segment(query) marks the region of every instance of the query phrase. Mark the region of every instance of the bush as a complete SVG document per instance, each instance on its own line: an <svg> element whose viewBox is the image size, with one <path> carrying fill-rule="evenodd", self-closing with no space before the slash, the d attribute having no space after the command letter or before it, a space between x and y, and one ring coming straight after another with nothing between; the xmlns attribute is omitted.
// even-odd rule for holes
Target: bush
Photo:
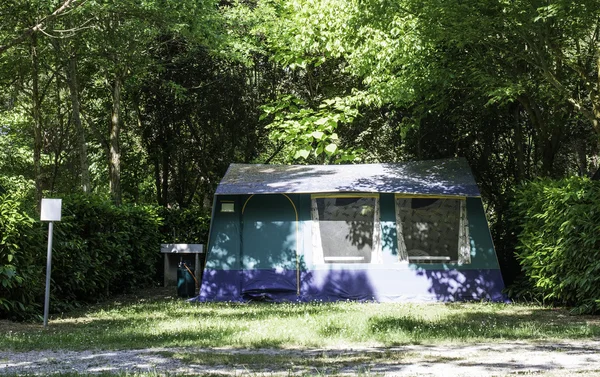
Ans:
<svg viewBox="0 0 600 377"><path fill-rule="evenodd" d="M34 220L23 211L20 202L11 198L8 194L0 196L0 313L27 311L24 303L32 299L32 292L23 292L25 282L31 280L32 269L18 268L30 262L24 250L30 245L30 238L34 232Z"/></svg>
<svg viewBox="0 0 600 377"><path fill-rule="evenodd" d="M517 256L527 280L531 286L531 293L555 304L572 306L575 313L600 313L600 226L600 183L583 178L569 178L558 181L542 180L528 183L521 187L516 194L513 209L513 222L522 224L518 237Z"/></svg>
<svg viewBox="0 0 600 377"><path fill-rule="evenodd" d="M122 206L118 208L109 202L92 196L76 195L63 199L63 217L61 222L56 224L55 231L57 241L54 248L52 278L56 285L54 292L56 299L67 306L71 302L92 302L113 294L126 292L151 285L155 280L155 268L161 236L159 232L161 221L157 214L157 207Z"/></svg>
<svg viewBox="0 0 600 377"><path fill-rule="evenodd" d="M151 206L126 205L117 207L102 198L86 195L71 195L63 198L62 222L55 222L52 267L51 312L61 312L87 302L95 302L110 295L129 292L158 283L161 263L160 242L206 242L210 217L203 211L194 209L174 210ZM40 318L45 287L45 274L48 225L35 220L33 209L26 211L26 199L9 194L0 197L0 318L25 319Z"/></svg>

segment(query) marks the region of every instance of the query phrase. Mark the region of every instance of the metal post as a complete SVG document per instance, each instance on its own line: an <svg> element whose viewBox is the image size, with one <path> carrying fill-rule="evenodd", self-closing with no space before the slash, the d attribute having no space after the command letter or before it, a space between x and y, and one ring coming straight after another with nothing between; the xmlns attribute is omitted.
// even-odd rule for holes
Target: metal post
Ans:
<svg viewBox="0 0 600 377"><path fill-rule="evenodd" d="M50 297L50 287L51 265L52 253L53 231L53 222L49 222L48 241L47 257L46 280L45 302L44 309L44 328L46 328L48 324L49 305Z"/></svg>

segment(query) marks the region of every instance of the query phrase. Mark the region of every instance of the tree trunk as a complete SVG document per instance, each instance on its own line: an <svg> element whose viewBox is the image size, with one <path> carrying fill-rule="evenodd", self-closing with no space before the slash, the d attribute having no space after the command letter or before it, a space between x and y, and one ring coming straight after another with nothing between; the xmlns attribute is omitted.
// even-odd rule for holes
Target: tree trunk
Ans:
<svg viewBox="0 0 600 377"><path fill-rule="evenodd" d="M87 148L85 132L81 119L80 112L80 104L78 83L77 76L77 63L75 54L73 53L69 58L69 63L67 67L67 80L70 92L70 96L72 111L72 117L77 137L77 143L81 174L81 186L84 193L87 194L91 192L91 184L89 172L89 164L87 154Z"/></svg>
<svg viewBox="0 0 600 377"><path fill-rule="evenodd" d="M34 131L34 142L33 159L35 182L35 202L39 209L41 205L42 193L41 153L43 144L42 135L41 106L39 87L39 60L37 46L37 36L35 33L32 37L31 51L32 59L32 111Z"/></svg>
<svg viewBox="0 0 600 377"><path fill-rule="evenodd" d="M516 182L520 182L524 179L525 175L525 166L524 143L524 137L521 122L520 115L521 109L518 102L513 104L514 108L515 139L514 141L515 143L516 151L515 155L516 159L515 164L516 162L515 178Z"/></svg>
<svg viewBox="0 0 600 377"><path fill-rule="evenodd" d="M157 196L157 202L159 205L163 205L162 194L161 176L160 165L160 160L157 152L156 151L154 157L153 155L154 171L155 184Z"/></svg>
<svg viewBox="0 0 600 377"><path fill-rule="evenodd" d="M55 120L55 126L53 132L55 136L52 145L52 150L54 155L53 162L52 174L49 181L49 191L52 196L54 192L59 173L59 169L62 162L62 156L64 141L65 143L64 137L67 133L65 131L65 123L62 108L61 88L63 87L63 82L58 75L55 82L56 84L56 89L55 93L56 97L55 101L57 114Z"/></svg>
<svg viewBox="0 0 600 377"><path fill-rule="evenodd" d="M161 153L162 159L162 174L161 178L162 190L161 188L162 194L162 204L165 208L169 206L169 177L170 161L170 157L167 143L165 139L163 139L162 154Z"/></svg>
<svg viewBox="0 0 600 377"><path fill-rule="evenodd" d="M535 131L536 145L542 160L541 172L542 176L549 177L553 175L554 169L554 160L560 144L562 133L562 127L552 125L545 117L540 107L534 100L522 95L517 98L527 113L531 123Z"/></svg>
<svg viewBox="0 0 600 377"><path fill-rule="evenodd" d="M592 121L592 124L597 133L600 134L600 41L597 40L596 59L596 85L595 88L597 89L590 92L590 98L592 103L592 107L594 118Z"/></svg>
<svg viewBox="0 0 600 377"><path fill-rule="evenodd" d="M119 74L115 74L112 97L113 105L111 117L109 140L110 145L109 162L110 193L113 201L116 205L121 205L120 164L120 112L121 82L121 78Z"/></svg>

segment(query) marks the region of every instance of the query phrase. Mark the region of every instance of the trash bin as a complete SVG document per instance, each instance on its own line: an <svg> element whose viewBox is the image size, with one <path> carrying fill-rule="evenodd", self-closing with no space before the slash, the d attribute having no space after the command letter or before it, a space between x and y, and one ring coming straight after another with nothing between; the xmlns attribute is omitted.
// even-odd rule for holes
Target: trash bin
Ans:
<svg viewBox="0 0 600 377"><path fill-rule="evenodd" d="M177 295L180 297L190 298L195 296L195 290L194 269L189 267L185 264L179 266L177 273Z"/></svg>

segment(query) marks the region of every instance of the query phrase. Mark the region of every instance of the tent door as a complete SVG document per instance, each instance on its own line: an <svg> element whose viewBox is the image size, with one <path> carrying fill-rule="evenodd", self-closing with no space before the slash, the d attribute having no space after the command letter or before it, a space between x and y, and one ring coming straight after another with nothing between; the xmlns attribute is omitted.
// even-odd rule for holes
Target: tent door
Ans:
<svg viewBox="0 0 600 377"><path fill-rule="evenodd" d="M242 267L241 290L243 298L254 300L294 300L299 292L297 248L298 226L296 208L288 196L281 194L273 195L253 195L245 203L242 212L242 234L241 257Z"/></svg>

